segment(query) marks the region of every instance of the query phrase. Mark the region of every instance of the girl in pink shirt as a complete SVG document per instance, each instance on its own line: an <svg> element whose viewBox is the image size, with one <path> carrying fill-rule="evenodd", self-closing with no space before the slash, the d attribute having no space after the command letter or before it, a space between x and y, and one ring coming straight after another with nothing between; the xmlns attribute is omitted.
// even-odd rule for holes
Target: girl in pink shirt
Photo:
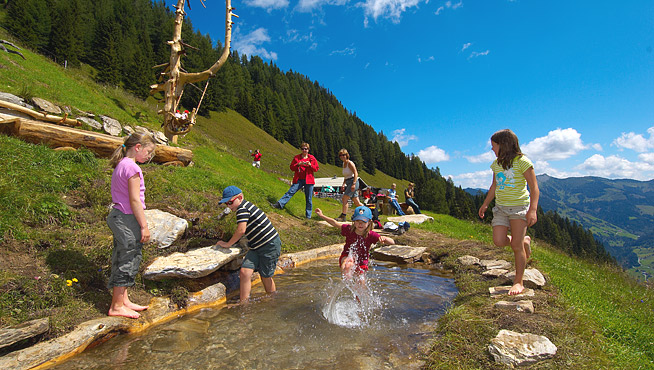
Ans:
<svg viewBox="0 0 654 370"><path fill-rule="evenodd" d="M121 316L138 319L141 315L136 311L142 311L148 308L131 302L128 297L127 288L134 285L136 276L142 257L142 245L150 239L150 234L144 212L145 206L144 198L145 188L142 171L137 163L147 162L154 154L156 145L154 139L149 133L137 132L126 138L123 144L114 151L110 160L110 164L114 169L111 182L111 191L113 206L107 218L107 223L113 234L112 270L107 286L112 290L112 301L108 316Z"/></svg>

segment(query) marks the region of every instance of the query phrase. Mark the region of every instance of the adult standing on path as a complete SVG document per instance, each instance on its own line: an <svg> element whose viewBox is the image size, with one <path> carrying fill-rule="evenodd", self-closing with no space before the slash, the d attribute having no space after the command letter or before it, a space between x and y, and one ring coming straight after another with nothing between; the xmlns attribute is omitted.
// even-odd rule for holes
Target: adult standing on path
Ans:
<svg viewBox="0 0 654 370"><path fill-rule="evenodd" d="M421 212L417 204L413 199L414 195L414 188L415 184L413 183L409 183L407 187L404 191L405 198L405 202L412 208L415 214L421 214Z"/></svg>
<svg viewBox="0 0 654 370"><path fill-rule="evenodd" d="M306 218L310 220L312 212L312 200L313 190L315 183L314 172L318 171L319 167L318 163L314 156L308 153L310 148L309 143L302 143L301 148L302 152L294 157L290 164L290 168L294 173L292 184L288 191L277 202L273 204L273 207L282 210L294 194L301 189L304 189L306 202Z"/></svg>
<svg viewBox="0 0 654 370"><path fill-rule="evenodd" d="M350 157L348 151L345 149L341 149L338 154L341 161L343 161L342 170L344 181L341 189L343 193L342 198L342 214L334 220L343 222L347 219L348 202L351 198L356 208L362 205L359 199L357 192L359 188L358 173L354 162L349 159Z"/></svg>

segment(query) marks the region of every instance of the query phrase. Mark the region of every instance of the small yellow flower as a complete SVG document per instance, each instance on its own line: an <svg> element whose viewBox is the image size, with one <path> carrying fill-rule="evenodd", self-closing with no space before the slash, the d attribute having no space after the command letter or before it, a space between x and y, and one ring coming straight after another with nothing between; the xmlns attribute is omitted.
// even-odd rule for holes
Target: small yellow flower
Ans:
<svg viewBox="0 0 654 370"><path fill-rule="evenodd" d="M67 287L68 286L72 286L72 283L74 283L70 280L66 280Z"/></svg>
<svg viewBox="0 0 654 370"><path fill-rule="evenodd" d="M72 281L74 282L78 282L78 279L77 278L73 278Z"/></svg>

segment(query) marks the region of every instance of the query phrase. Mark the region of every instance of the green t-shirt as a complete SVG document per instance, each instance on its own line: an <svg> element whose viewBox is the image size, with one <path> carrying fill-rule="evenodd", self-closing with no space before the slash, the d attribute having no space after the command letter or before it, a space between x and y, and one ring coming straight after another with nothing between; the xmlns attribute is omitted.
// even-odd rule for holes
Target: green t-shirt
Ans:
<svg viewBox="0 0 654 370"><path fill-rule="evenodd" d="M505 171L496 160L491 164L491 168L494 174L496 184L495 193L496 204L504 206L518 206L529 205L530 199L524 172L533 167L533 163L524 155L514 157L512 167Z"/></svg>

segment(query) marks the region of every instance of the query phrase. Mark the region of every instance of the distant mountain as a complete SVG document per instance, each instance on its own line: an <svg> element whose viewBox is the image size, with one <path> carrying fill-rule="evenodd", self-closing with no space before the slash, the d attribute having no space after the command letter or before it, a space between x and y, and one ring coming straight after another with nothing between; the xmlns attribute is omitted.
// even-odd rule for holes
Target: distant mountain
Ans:
<svg viewBox="0 0 654 370"><path fill-rule="evenodd" d="M624 267L631 267L638 264L638 257L632 252L638 248L648 248L650 242L640 245L651 237L639 238L654 232L654 180L648 181L626 180L628 179L613 180L597 177L581 177L560 179L545 175L537 176L540 193L539 204L544 211L554 210L560 215L580 224L585 228L591 230L596 237L604 243L608 251L621 262Z"/></svg>
<svg viewBox="0 0 654 370"><path fill-rule="evenodd" d="M474 197L480 193L484 195L487 193L488 189L478 188L467 188L463 190Z"/></svg>

